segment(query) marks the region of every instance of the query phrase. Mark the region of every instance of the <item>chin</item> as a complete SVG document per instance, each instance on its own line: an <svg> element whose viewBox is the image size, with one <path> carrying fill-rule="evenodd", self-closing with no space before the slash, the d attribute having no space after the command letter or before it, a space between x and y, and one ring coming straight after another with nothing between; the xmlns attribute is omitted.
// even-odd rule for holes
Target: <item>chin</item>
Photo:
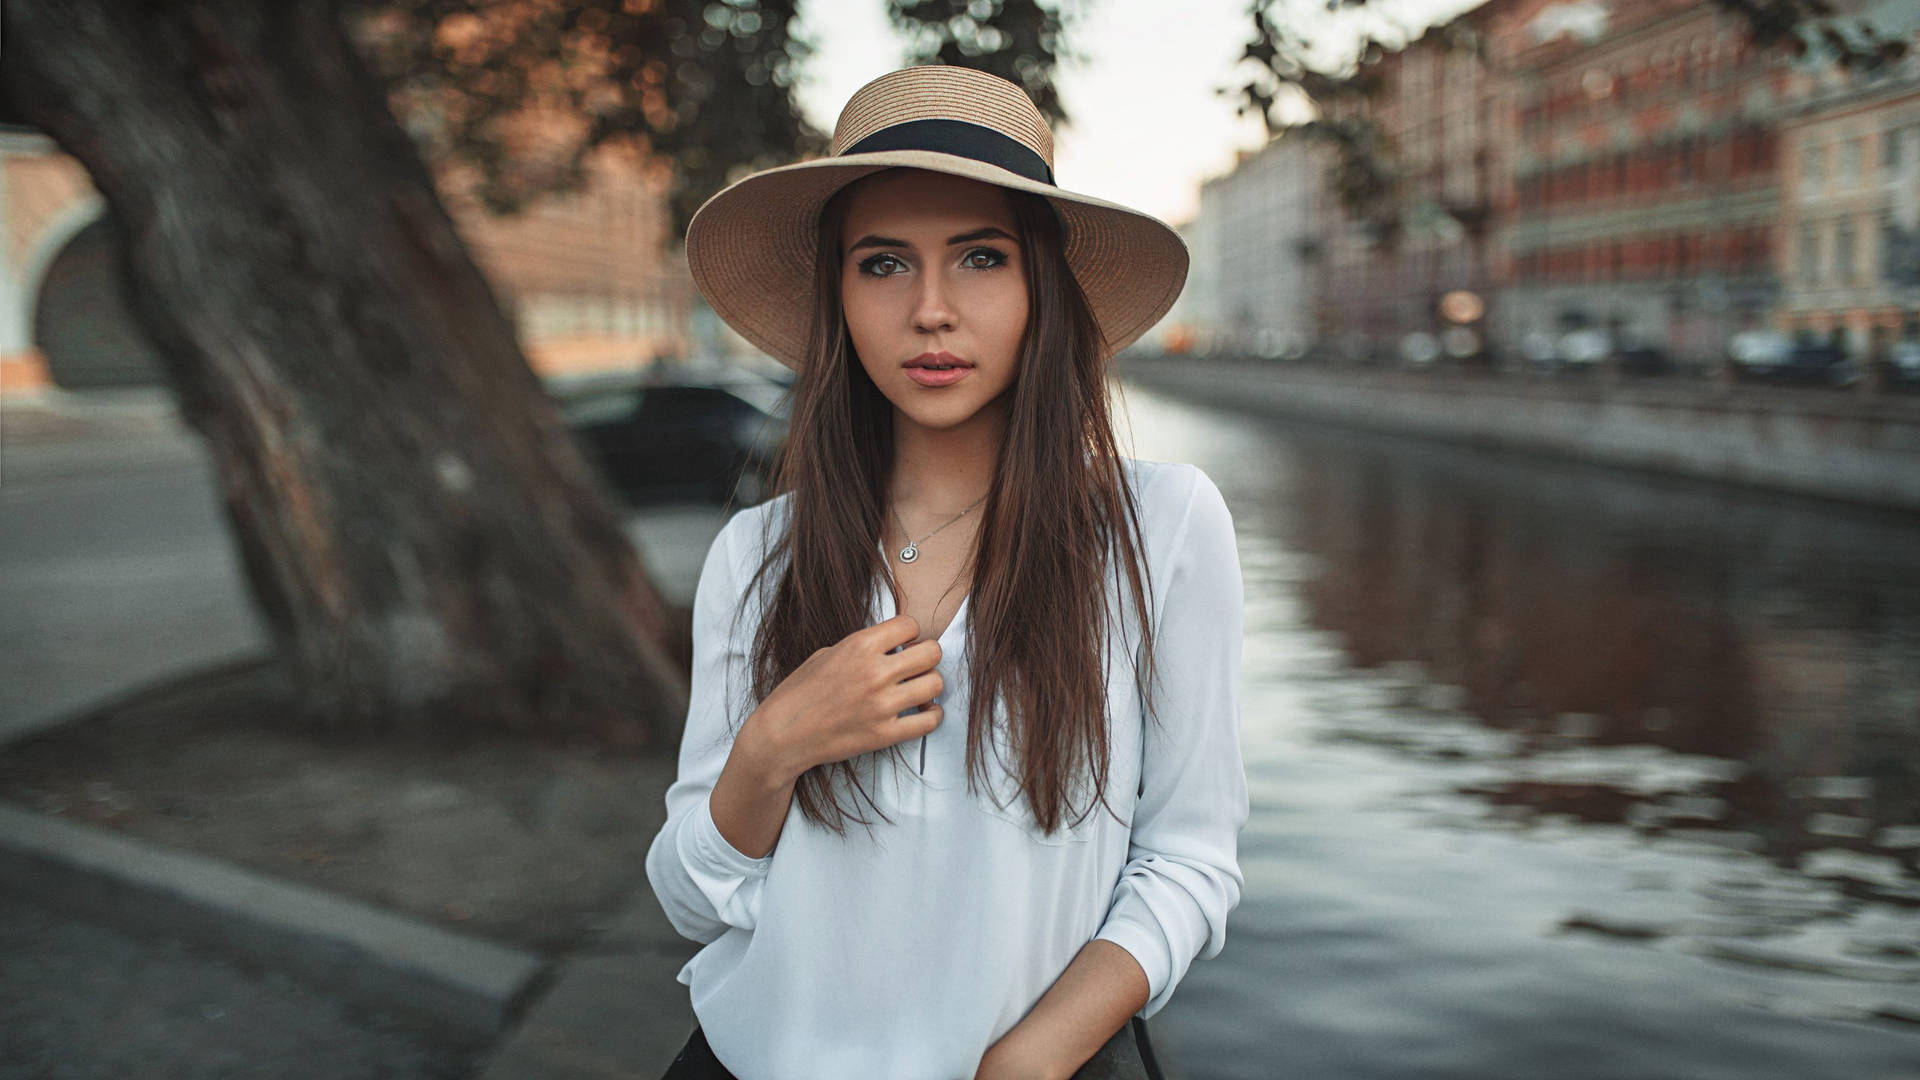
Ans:
<svg viewBox="0 0 1920 1080"><path fill-rule="evenodd" d="M914 424L925 429L940 431L953 429L961 426L978 413L978 408L954 408L952 409L940 409L900 410L903 415Z"/></svg>

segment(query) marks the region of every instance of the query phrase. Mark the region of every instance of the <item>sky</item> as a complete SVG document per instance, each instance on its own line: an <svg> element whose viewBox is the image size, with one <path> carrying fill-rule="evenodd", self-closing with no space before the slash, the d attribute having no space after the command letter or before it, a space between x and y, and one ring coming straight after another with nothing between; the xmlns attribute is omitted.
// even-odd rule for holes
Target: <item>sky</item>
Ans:
<svg viewBox="0 0 1920 1080"><path fill-rule="evenodd" d="M1138 208L1178 225L1193 218L1201 180L1231 171L1238 151L1258 149L1267 138L1257 115L1236 116L1232 98L1213 92L1224 85L1248 38L1247 0L1086 0L1086 16L1073 26L1070 47L1087 56L1086 64L1063 63L1055 78L1072 123L1055 132L1055 176L1062 187ZM805 0L799 10L799 30L817 43L796 96L810 122L827 132L848 98L864 83L906 63L901 40L887 23L883 0ZM1354 35L1365 14L1328 16L1319 0L1276 0L1329 58ZM1481 0L1375 0L1388 12L1416 28L1447 14L1475 7ZM1305 111L1292 110L1282 119L1305 120Z"/></svg>

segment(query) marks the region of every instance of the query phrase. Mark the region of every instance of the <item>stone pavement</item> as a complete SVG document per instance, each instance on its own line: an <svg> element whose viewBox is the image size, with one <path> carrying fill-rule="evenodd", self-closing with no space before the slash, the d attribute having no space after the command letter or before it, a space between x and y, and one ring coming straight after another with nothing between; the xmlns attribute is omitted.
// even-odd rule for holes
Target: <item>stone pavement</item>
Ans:
<svg viewBox="0 0 1920 1080"><path fill-rule="evenodd" d="M128 1077L276 1077L282 1080L336 1080L341 1077L380 1076L406 1080L470 1076L480 1048L419 1031L393 1016L367 1011L343 997L276 973L248 969L217 953L170 938L128 934L0 891L0 1077L117 1080Z"/></svg>
<svg viewBox="0 0 1920 1080"><path fill-rule="evenodd" d="M489 1056L482 1080L531 1080L548 1077L608 1078L661 1076L696 1025L685 988L673 978L699 947L675 932L649 891L643 890L622 916L617 926L588 952L573 958L558 974L552 986L516 1028Z"/></svg>

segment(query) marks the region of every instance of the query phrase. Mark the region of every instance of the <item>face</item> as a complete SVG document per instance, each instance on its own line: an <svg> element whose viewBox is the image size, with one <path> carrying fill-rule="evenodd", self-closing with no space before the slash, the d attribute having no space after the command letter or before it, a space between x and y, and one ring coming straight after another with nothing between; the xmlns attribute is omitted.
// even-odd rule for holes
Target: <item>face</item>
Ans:
<svg viewBox="0 0 1920 1080"><path fill-rule="evenodd" d="M842 307L855 351L871 380L896 407L896 418L934 430L952 430L980 417L1004 417L1005 393L1014 383L1020 347L1028 321L1029 301L1021 242L1006 191L993 185L925 170L900 169L865 178L852 189L842 233ZM929 353L951 355L928 362L957 364L955 372L927 372L908 365Z"/></svg>

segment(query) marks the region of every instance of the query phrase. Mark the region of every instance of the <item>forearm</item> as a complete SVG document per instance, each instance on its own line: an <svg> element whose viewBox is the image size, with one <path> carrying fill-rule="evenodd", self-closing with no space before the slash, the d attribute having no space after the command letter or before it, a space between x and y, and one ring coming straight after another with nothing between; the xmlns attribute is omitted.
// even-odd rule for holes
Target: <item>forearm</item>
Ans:
<svg viewBox="0 0 1920 1080"><path fill-rule="evenodd" d="M759 859L772 851L783 829L799 774L760 738L751 717L737 737L728 758L709 796L712 819L724 839L743 855Z"/></svg>
<svg viewBox="0 0 1920 1080"><path fill-rule="evenodd" d="M1107 940L1097 939L1088 942L1025 1018L992 1047L980 1075L984 1077L999 1070L989 1066L990 1061L1010 1064L1004 1075L1053 1077L1066 1080L1089 1059L1149 1001L1149 982L1142 967L1127 950Z"/></svg>

